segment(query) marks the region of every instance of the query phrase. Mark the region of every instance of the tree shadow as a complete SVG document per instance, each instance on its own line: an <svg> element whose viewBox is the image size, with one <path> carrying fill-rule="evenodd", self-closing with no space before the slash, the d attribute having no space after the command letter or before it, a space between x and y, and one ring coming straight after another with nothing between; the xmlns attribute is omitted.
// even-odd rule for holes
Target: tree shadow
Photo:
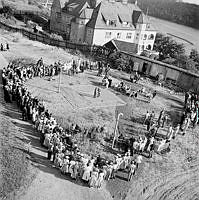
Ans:
<svg viewBox="0 0 199 200"><path fill-rule="evenodd" d="M79 92L78 94L83 97L93 97L93 95L85 93Z"/></svg>

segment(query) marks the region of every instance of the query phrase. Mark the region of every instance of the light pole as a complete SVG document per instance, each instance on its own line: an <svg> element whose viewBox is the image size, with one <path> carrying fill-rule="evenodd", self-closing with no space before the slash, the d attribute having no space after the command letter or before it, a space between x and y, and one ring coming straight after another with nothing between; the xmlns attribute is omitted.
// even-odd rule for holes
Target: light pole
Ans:
<svg viewBox="0 0 199 200"><path fill-rule="evenodd" d="M59 93L60 93L61 85L61 79L62 67L60 65L60 70L59 79L58 92Z"/></svg>
<svg viewBox="0 0 199 200"><path fill-rule="evenodd" d="M114 148L114 144L116 139L116 136L117 128L120 116L123 116L123 113L119 113L117 117L115 126L114 131L114 136L112 144L112 150Z"/></svg>

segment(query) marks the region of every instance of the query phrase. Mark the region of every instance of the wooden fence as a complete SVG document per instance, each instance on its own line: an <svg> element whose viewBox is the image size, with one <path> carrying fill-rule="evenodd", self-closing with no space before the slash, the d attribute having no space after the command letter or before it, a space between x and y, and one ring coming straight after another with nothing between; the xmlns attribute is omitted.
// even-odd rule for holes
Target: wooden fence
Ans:
<svg viewBox="0 0 199 200"><path fill-rule="evenodd" d="M14 10L14 14L17 15L24 15L31 14L42 17L43 18L47 21L48 21L50 17L49 14L46 13L41 11L27 10Z"/></svg>
<svg viewBox="0 0 199 200"><path fill-rule="evenodd" d="M9 25L4 22L0 22L0 28L10 31L14 32L18 32L29 39L32 40L38 41L43 43L46 44L62 48L72 49L79 50L86 53L94 53L99 52L99 54L102 53L102 55L105 55L109 53L110 51L109 49L99 46L95 46L83 44L77 44L69 42L70 41L59 40L51 37L46 34L42 33L34 33L33 31L21 28L15 27L11 25Z"/></svg>

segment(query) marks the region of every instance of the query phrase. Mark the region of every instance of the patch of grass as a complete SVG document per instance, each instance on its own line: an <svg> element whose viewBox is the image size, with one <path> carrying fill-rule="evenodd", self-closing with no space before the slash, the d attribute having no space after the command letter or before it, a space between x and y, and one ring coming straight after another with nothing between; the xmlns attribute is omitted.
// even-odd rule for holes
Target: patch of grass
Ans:
<svg viewBox="0 0 199 200"><path fill-rule="evenodd" d="M16 193L19 189L23 187L27 187L29 183L29 178L32 179L30 175L29 168L30 164L28 160L28 155L24 146L24 143L20 140L15 137L20 137L21 134L11 122L8 122L8 119L3 119L2 115L0 117L1 124L0 131L0 153L1 151L0 158L0 199L7 199L15 199Z"/></svg>

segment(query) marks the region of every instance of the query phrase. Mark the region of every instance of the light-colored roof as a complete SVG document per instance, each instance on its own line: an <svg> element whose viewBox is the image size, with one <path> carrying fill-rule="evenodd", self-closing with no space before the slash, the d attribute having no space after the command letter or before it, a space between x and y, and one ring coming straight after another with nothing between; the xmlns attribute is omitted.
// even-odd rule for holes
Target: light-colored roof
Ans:
<svg viewBox="0 0 199 200"><path fill-rule="evenodd" d="M137 11L137 13L141 14L141 10L140 9L137 5L133 4L124 4L121 2L110 2L107 0L103 0L94 10L91 19L88 23L87 26L93 28L100 28L119 29L135 29L133 19L133 12L136 11ZM107 27L106 22L106 20L111 20L115 21L115 24L112 26L108 25ZM130 22L130 26L124 26L123 27L122 22ZM139 17L138 15L137 20Z"/></svg>
<svg viewBox="0 0 199 200"><path fill-rule="evenodd" d="M149 23L149 17L147 16L142 12L139 17L137 23L145 24Z"/></svg>
<svg viewBox="0 0 199 200"><path fill-rule="evenodd" d="M52 4L52 7L57 8L55 7L59 8L61 8L59 7L63 8L67 2L67 0L54 0Z"/></svg>
<svg viewBox="0 0 199 200"><path fill-rule="evenodd" d="M87 8L85 9L81 12L81 13L79 17L83 19L90 19L92 15L93 11L93 9Z"/></svg>

